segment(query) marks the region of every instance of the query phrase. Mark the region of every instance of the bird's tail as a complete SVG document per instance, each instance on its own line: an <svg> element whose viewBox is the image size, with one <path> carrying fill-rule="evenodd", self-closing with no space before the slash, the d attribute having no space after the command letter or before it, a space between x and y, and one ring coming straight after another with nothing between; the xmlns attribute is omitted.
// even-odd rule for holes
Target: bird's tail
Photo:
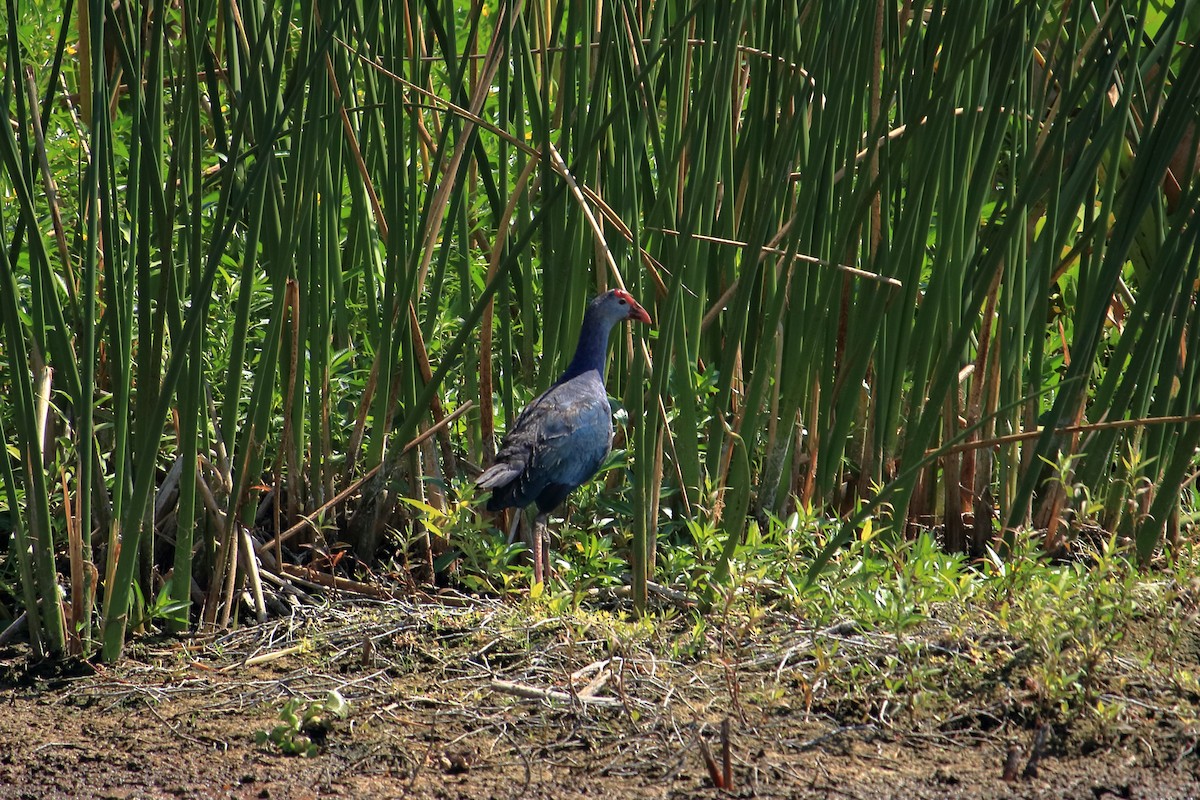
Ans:
<svg viewBox="0 0 1200 800"><path fill-rule="evenodd" d="M476 486L482 489L495 489L509 483L519 477L522 471L509 464L501 462L495 464L486 470L475 479Z"/></svg>
<svg viewBox="0 0 1200 800"><path fill-rule="evenodd" d="M519 484L522 470L511 464L503 462L498 462L481 474L474 482L480 489L491 490L491 495L485 507L490 511L498 511L518 504L512 501L512 497L516 488Z"/></svg>

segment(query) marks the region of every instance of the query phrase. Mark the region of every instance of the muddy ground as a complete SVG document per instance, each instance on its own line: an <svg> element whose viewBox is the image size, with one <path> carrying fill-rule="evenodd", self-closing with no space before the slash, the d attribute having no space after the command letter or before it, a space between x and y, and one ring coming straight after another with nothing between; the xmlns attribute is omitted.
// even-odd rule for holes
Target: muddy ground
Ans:
<svg viewBox="0 0 1200 800"><path fill-rule="evenodd" d="M1022 647L988 632L950 643L934 621L925 632L930 646L914 651L923 682L944 680L943 690L897 687L896 641L846 622L818 629L779 613L698 629L688 612L666 612L647 624L628 623L618 607L555 615L512 603L462 600L453 603L347 602L296 610L292 617L205 640L142 640L118 667L33 665L20 644L0 651L0 798L672 798L735 796L773 798L1154 798L1200 798L1199 697L1155 668L1114 657L1097 696L1108 714L1047 707L1043 693L1023 672ZM330 710L309 725L314 755L288 755L308 744L301 726L282 723L281 711L319 710L333 689L348 702L344 718ZM730 788L715 789L713 773L723 782L727 751ZM1183 647L1171 657L1196 661L1194 648Z"/></svg>

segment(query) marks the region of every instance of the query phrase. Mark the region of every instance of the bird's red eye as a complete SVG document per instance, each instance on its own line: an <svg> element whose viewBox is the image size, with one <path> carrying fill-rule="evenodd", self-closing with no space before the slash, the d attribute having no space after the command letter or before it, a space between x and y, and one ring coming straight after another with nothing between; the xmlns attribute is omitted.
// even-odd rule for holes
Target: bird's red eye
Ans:
<svg viewBox="0 0 1200 800"><path fill-rule="evenodd" d="M619 300L620 304L625 305L627 304L626 300L622 298L619 298Z"/></svg>

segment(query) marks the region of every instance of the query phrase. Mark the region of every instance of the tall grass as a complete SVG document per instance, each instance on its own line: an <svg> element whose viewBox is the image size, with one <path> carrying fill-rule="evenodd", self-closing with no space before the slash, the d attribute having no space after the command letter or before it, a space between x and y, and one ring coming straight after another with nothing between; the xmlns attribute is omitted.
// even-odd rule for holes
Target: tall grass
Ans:
<svg viewBox="0 0 1200 800"><path fill-rule="evenodd" d="M1018 2L475 3L114 5L91 0L64 9L54 42L39 33L56 10L8 2L4 82L0 369L3 501L13 520L11 557L4 561L7 610L25 609L38 652L102 649L115 659L131 629L160 614L174 627L229 625L244 592L261 617L260 567L286 580L283 548L346 541L368 562L391 536L409 544L414 579L431 581L447 542L409 516L402 496L439 509L494 452L495 433L567 363L588 296L622 284L653 310L655 331L625 330L614 347L608 389L627 413L609 492L627 491L628 513L610 531L626 542L639 606L672 520L701 519L724 533L727 559L749 519L804 506L846 519L827 557L870 515L899 535L934 527L947 548L976 553L1030 534L1061 548L1084 517L1132 537L1143 560L1179 537L1181 493L1196 466L1198 373L1196 128L1200 96L1197 5ZM363 489L331 503L363 475Z"/></svg>

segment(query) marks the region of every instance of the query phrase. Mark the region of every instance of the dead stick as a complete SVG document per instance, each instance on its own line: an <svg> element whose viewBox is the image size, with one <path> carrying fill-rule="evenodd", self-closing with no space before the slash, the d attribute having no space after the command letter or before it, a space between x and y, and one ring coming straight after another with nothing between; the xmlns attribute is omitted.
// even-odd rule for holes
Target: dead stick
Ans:
<svg viewBox="0 0 1200 800"><path fill-rule="evenodd" d="M28 612L24 611L10 624L2 631L0 631L0 645L7 644L12 637L25 629L28 622Z"/></svg>
<svg viewBox="0 0 1200 800"><path fill-rule="evenodd" d="M1006 782L1014 782L1018 779L1020 758L1023 752L1023 747L1018 743L1013 743L1009 747L1003 769L1002 776L1002 780Z"/></svg>
<svg viewBox="0 0 1200 800"><path fill-rule="evenodd" d="M730 722L728 716L722 721L721 728L722 754L723 760L723 788L727 791L733 791L732 762L730 736Z"/></svg>
<svg viewBox="0 0 1200 800"><path fill-rule="evenodd" d="M326 588L331 588L377 599L392 599L392 595L388 592L375 586L288 564L284 564L280 566L281 572L289 577L302 579Z"/></svg>
<svg viewBox="0 0 1200 800"><path fill-rule="evenodd" d="M567 703L577 702L587 704L614 707L622 705L616 698L599 696L576 696L557 690L543 689L493 678L489 686L494 690L522 698Z"/></svg>
<svg viewBox="0 0 1200 800"><path fill-rule="evenodd" d="M1047 723L1043 723L1037 732L1032 746L1029 759L1021 776L1026 779L1036 778L1038 774L1038 769L1039 763L1043 755L1051 733L1051 726Z"/></svg>
<svg viewBox="0 0 1200 800"><path fill-rule="evenodd" d="M301 520L274 538L257 546L255 551L262 553L291 538L306 527L317 529L314 519L330 508L345 500L378 472L382 465L376 465L362 477L314 511L302 516ZM427 440L474 406L473 401L468 401L457 409L408 443L401 452L402 455Z"/></svg>
<svg viewBox="0 0 1200 800"><path fill-rule="evenodd" d="M241 542L239 549L239 558L244 573L248 580L257 620L260 624L265 622L267 618L267 613L257 557L254 552L252 540L248 528L239 525L237 527Z"/></svg>
<svg viewBox="0 0 1200 800"><path fill-rule="evenodd" d="M275 661L303 651L304 645L296 645L272 652L262 653L245 659L240 666L247 667ZM225 669L230 670L237 668L239 665L231 665Z"/></svg>
<svg viewBox="0 0 1200 800"><path fill-rule="evenodd" d="M703 736L703 731L697 739L700 747L702 757L714 787L718 789L725 789L723 779L721 773Z"/></svg>
<svg viewBox="0 0 1200 800"><path fill-rule="evenodd" d="M612 674L606 667L600 671L593 680L592 680L581 690L577 694L579 698L584 699L595 696L598 691L606 685Z"/></svg>
<svg viewBox="0 0 1200 800"><path fill-rule="evenodd" d="M1150 417L1128 420L1121 420L1066 426L1055 428L1055 434L1089 433L1095 431L1168 424L1181 424L1200 422L1200 414L1189 415ZM1036 438L1042 435L1042 429L1005 435L987 440L964 442L941 451L941 455L945 456L969 450L995 446ZM931 451L926 455L932 455L935 451Z"/></svg>

